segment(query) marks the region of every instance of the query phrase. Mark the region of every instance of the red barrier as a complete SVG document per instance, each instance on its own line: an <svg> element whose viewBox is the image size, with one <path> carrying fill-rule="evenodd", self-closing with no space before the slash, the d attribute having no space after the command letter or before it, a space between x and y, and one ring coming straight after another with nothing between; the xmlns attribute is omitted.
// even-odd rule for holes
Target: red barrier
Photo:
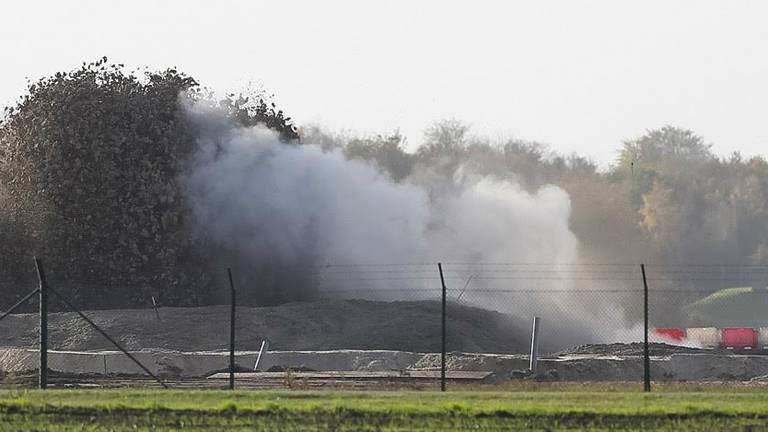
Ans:
<svg viewBox="0 0 768 432"><path fill-rule="evenodd" d="M744 328L731 327L722 329L722 338L721 347L737 349L753 349L757 347L758 339L758 332L753 328Z"/></svg>
<svg viewBox="0 0 768 432"><path fill-rule="evenodd" d="M679 328L656 328L652 330L652 335L665 339L677 342L681 342L685 339L686 335L684 330Z"/></svg>

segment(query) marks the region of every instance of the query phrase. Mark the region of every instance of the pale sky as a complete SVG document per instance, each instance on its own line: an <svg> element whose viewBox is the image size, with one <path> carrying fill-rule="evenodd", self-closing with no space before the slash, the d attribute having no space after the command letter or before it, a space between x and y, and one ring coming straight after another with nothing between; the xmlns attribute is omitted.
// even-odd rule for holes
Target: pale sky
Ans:
<svg viewBox="0 0 768 432"><path fill-rule="evenodd" d="M671 124L689 128L701 135L723 156L739 149L745 155L762 154L768 141L768 2L690 0L596 1L557 0L451 2L447 1L129 1L17 1L0 3L0 104L7 105L24 92L26 76L35 79L106 56L130 67L148 66L155 69L176 66L216 91L237 91L253 81L275 94L277 103L300 124L318 123L334 130L344 129L362 133L386 132L399 128L413 146L421 141L423 129L438 119L456 118L470 123L477 134L542 141L562 153L579 152L605 165L614 159L621 141L641 135L646 129Z"/></svg>

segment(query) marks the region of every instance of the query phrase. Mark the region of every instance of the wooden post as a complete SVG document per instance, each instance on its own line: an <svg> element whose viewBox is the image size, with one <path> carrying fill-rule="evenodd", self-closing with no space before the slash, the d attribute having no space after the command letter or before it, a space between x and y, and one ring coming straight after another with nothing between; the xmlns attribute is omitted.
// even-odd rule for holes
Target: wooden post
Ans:
<svg viewBox="0 0 768 432"><path fill-rule="evenodd" d="M228 268L227 271L229 280L231 297L230 336L230 347L229 370L229 389L234 391L235 387L235 330L236 308L236 293L232 275L231 268Z"/></svg>
<svg viewBox="0 0 768 432"><path fill-rule="evenodd" d="M40 324L39 345L39 376L38 385L39 389L46 389L48 381L48 355L48 294L48 290L46 278L41 260L35 257L35 262L39 283L39 320Z"/></svg>
<svg viewBox="0 0 768 432"><path fill-rule="evenodd" d="M447 290L446 288L443 271L441 263L438 263L438 268L439 270L442 288L442 310L441 315L442 319L441 330L441 391L446 391L446 312Z"/></svg>
<svg viewBox="0 0 768 432"><path fill-rule="evenodd" d="M647 280L646 276L645 265L641 263L641 270L644 287L644 392L651 392L650 364L649 351L649 313L648 302L649 296Z"/></svg>

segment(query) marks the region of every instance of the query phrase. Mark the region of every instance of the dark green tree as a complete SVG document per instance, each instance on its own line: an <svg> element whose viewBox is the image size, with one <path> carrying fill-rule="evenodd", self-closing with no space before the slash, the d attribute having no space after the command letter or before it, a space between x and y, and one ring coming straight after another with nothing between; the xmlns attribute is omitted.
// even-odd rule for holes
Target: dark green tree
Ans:
<svg viewBox="0 0 768 432"><path fill-rule="evenodd" d="M121 65L109 64L105 58L68 73L59 73L30 84L27 92L14 107L8 108L0 126L0 237L4 241L3 273L16 282L2 287L4 291L34 286L32 255L44 257L51 279L85 307L110 307L147 304L150 294L160 298L166 304L195 304L208 301L209 273L204 264L206 248L189 234L188 215L180 178L197 146L195 130L185 114L180 95L185 94L193 100L208 97L194 79L174 69L142 74L127 73ZM266 98L229 97L217 102L235 120L246 126L262 124L279 132L287 142L299 137L287 117Z"/></svg>
<svg viewBox="0 0 768 432"><path fill-rule="evenodd" d="M354 138L347 143L344 149L345 156L349 159L361 159L375 163L381 170L389 174L394 181L399 181L411 174L413 168L414 160L413 156L405 152L403 147L404 139L397 131L390 135L376 135L372 137L362 138Z"/></svg>

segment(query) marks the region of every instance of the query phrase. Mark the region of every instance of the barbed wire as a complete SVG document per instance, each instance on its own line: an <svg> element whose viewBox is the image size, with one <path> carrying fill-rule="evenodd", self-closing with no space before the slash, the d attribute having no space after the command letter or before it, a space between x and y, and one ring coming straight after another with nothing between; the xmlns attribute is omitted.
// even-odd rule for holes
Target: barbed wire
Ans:
<svg viewBox="0 0 768 432"><path fill-rule="evenodd" d="M446 288L446 292L463 292L469 294L474 292L525 293L641 293L645 290L641 288L470 288ZM349 291L374 292L398 291L435 292L441 292L443 287L426 288L422 286L377 288L373 287L359 287L349 288L320 289L319 292ZM649 288L648 293L714 293L720 291L721 289L712 288L688 289L681 288L669 289Z"/></svg>
<svg viewBox="0 0 768 432"><path fill-rule="evenodd" d="M637 264L613 263L518 263L446 262L443 268L443 278L450 281L471 279L476 282L515 281L620 282L635 283L643 280ZM264 266L267 272L274 268L277 272L288 271L312 278L319 283L368 282L413 281L435 282L440 279L435 263L367 263L327 264L303 266ZM768 265L743 264L739 265L713 264L658 264L646 267L646 281L669 283L679 282L743 283L768 278ZM124 285L135 281L146 284L147 279L139 281L132 276L120 277L85 277L80 275L74 280L58 282L66 285L95 284ZM19 278L3 276L0 269L0 284L18 283Z"/></svg>
<svg viewBox="0 0 768 432"><path fill-rule="evenodd" d="M441 261L388 263L329 263L307 264L283 264L275 263L269 265L276 268L314 268L318 269L331 268L359 268L370 267L374 268L389 267L412 267L416 266L437 268L439 262L443 265L444 270L451 266L486 267L550 267L554 268L561 267L571 268L576 267L595 267L599 268L608 267L635 268L639 271L640 263L600 263L596 262L576 263L536 262L469 262ZM686 267L701 268L713 267L734 268L755 268L768 270L768 264L709 263L645 263L646 270L654 268L682 268Z"/></svg>

